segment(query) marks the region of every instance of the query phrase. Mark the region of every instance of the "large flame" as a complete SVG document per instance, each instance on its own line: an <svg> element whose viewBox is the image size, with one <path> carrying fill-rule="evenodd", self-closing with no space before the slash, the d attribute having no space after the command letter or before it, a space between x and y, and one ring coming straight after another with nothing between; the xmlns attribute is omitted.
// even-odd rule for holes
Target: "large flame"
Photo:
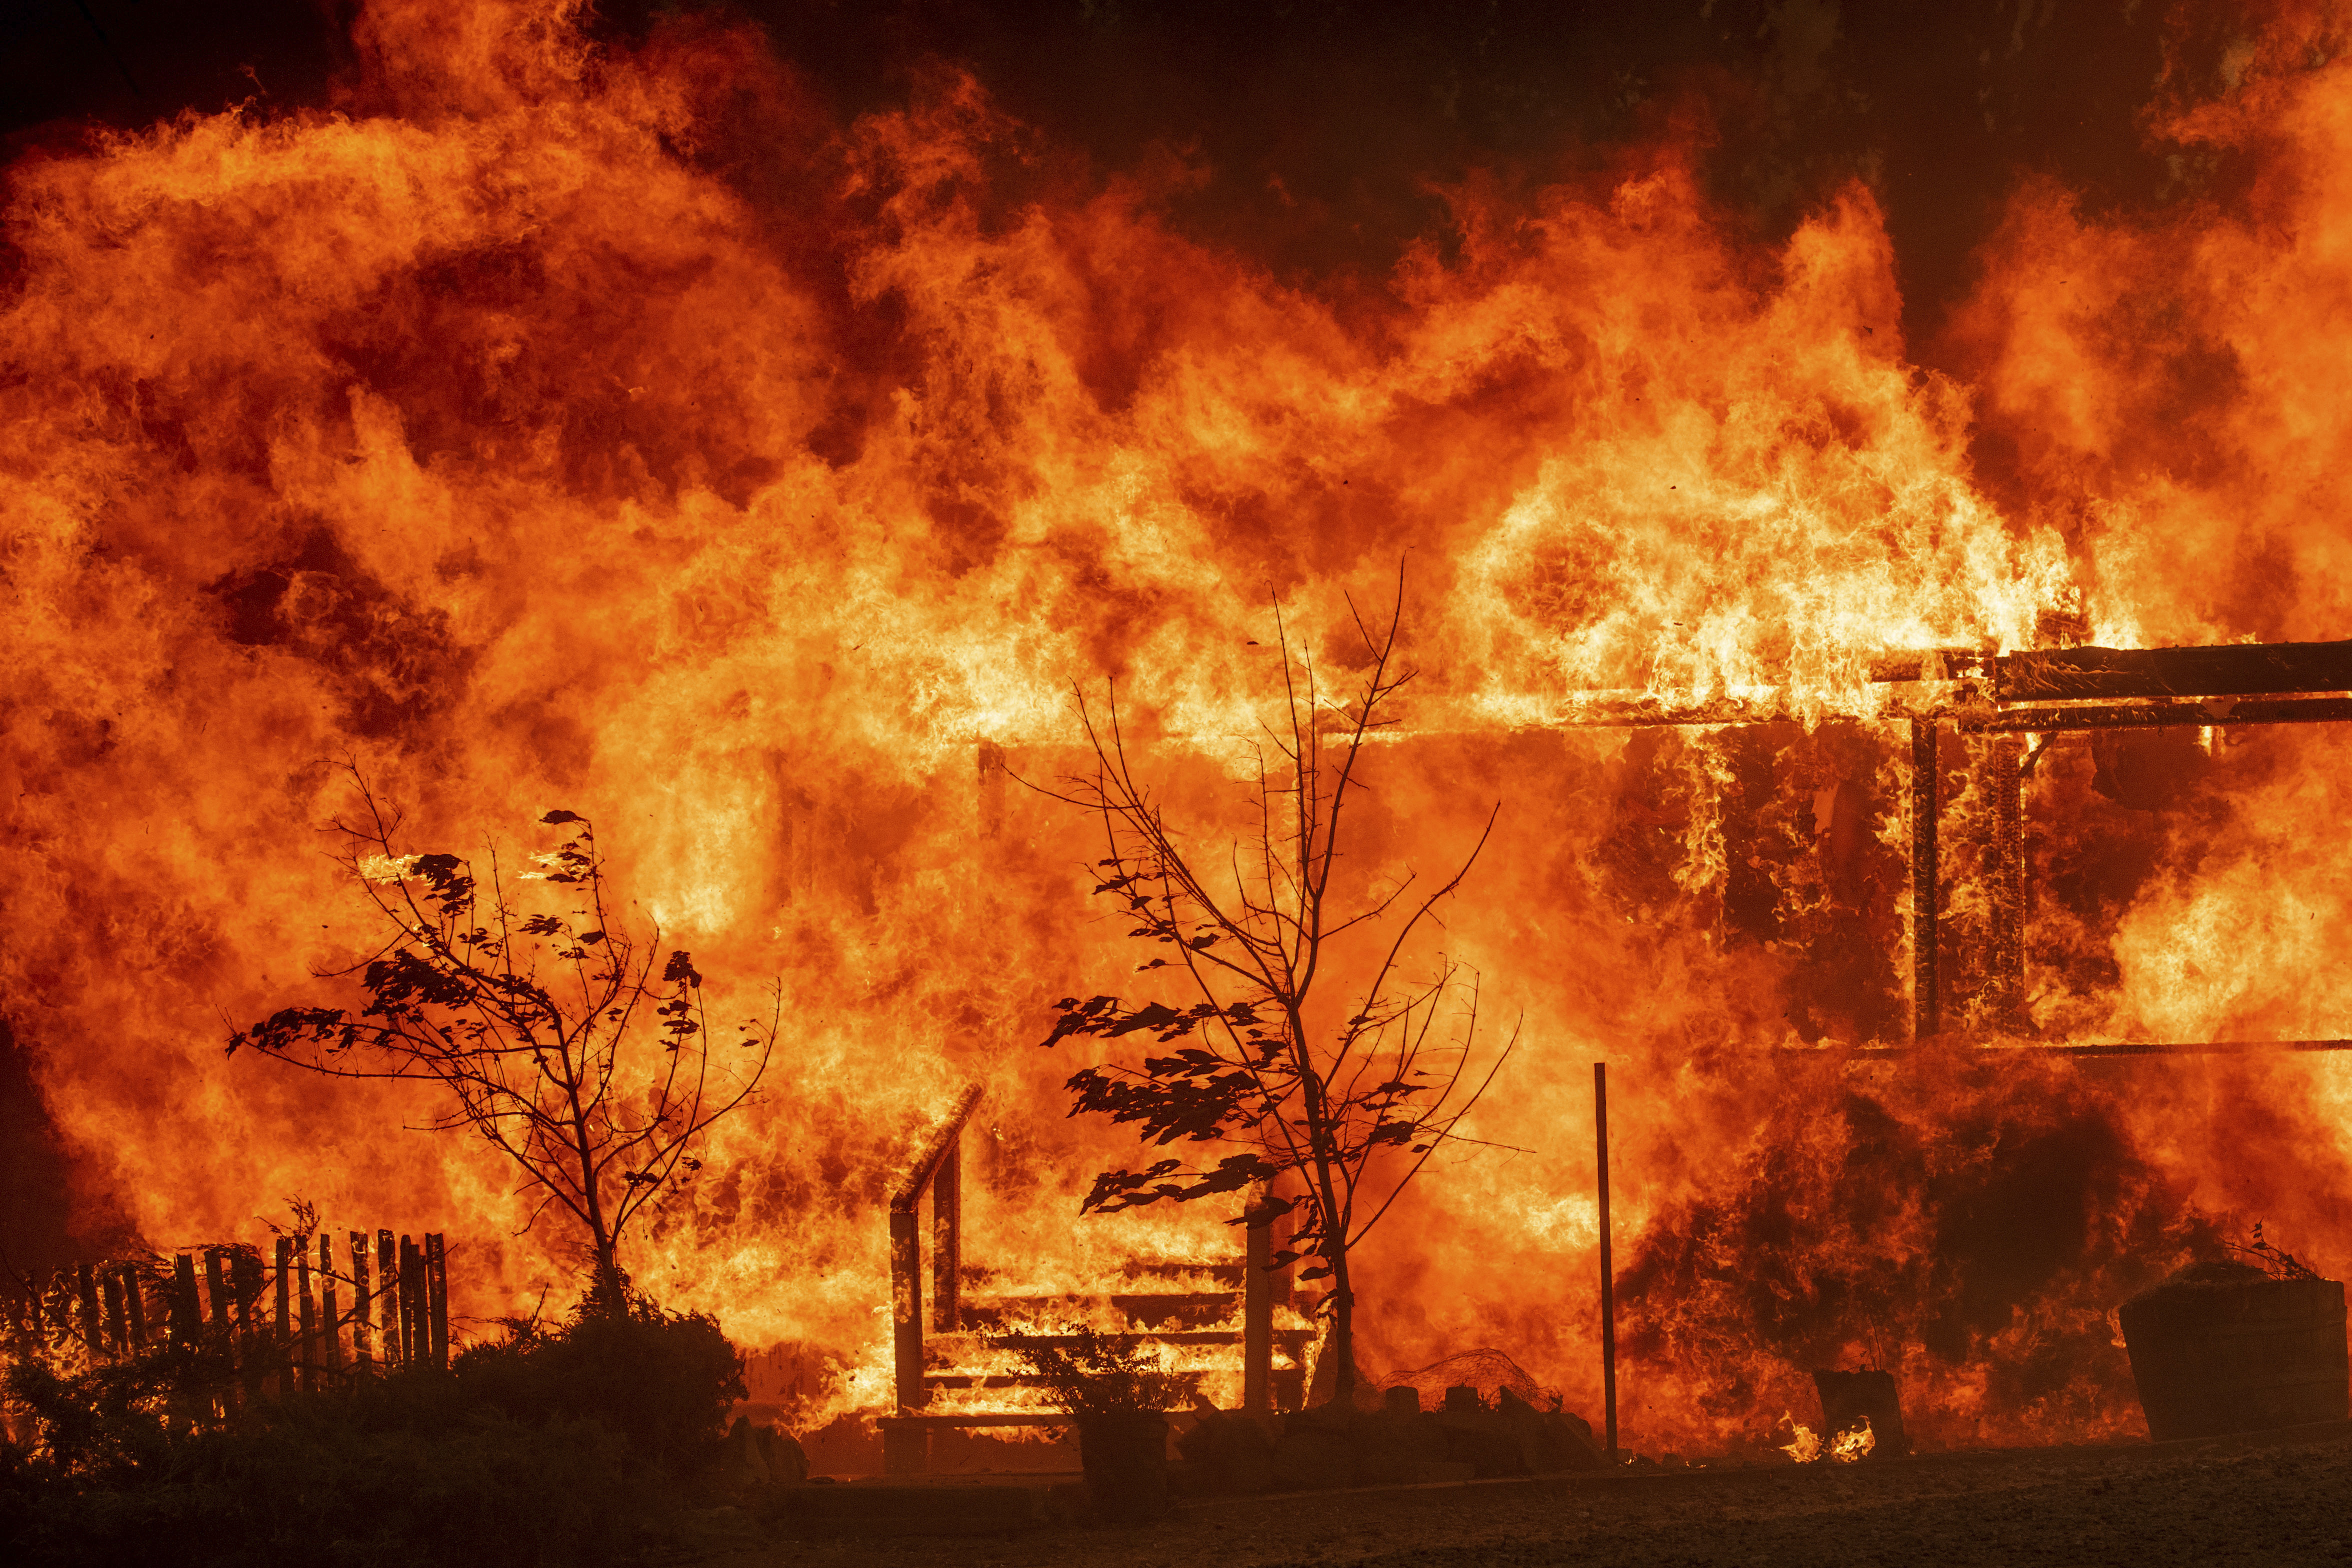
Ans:
<svg viewBox="0 0 2352 1568"><path fill-rule="evenodd" d="M1499 798L1503 821L1447 937L1527 1038L1475 1131L1503 1149L1438 1168L1363 1260L1363 1358L1403 1367L1491 1343L1582 1405L1598 1401L1589 1061L1613 1061L1628 1434L1699 1452L1763 1431L1815 1368L1866 1353L1904 1382L1907 1427L1926 1443L2115 1432L2137 1419L2108 1310L2218 1227L2258 1217L2338 1270L2352 1079L2325 1058L2086 1066L1937 1058L1865 1065L1779 1048L1902 1038L1903 768L1870 657L1897 648L2026 648L2063 623L2126 645L2347 635L2352 416L2337 370L2352 283L2352 73L2293 21L2248 44L2220 99L2168 98L2150 133L2255 170L2244 191L2110 222L2047 183L2020 193L1954 340L1965 383L1910 358L1886 226L1858 185L1763 251L1703 197L1696 150L1667 141L1520 198L1476 184L1381 290L1318 288L1179 234L1162 214L1195 178L1179 161L1087 174L951 75L897 110L832 123L750 34L678 26L630 53L588 49L562 3L368 4L338 111L194 116L11 168L5 319L5 1002L52 1117L152 1245L237 1235L297 1194L339 1222L450 1232L460 1316L520 1312L577 1265L561 1233L517 1233L509 1175L476 1145L402 1129L431 1110L409 1091L314 1082L221 1056L224 1037L373 939L321 836L345 758L409 811L410 848L542 847L527 825L556 805L593 817L624 884L747 1006L781 977L788 1041L763 1102L720 1130L705 1185L631 1260L641 1281L802 1366L799 1419L884 1403L885 1199L921 1130L974 1078L992 1086L968 1141L969 1259L1050 1291L1137 1256L1182 1260L1232 1250L1223 1214L1072 1222L1116 1137L1063 1118L1066 1060L1035 1051L1053 996L1126 984L1133 962L1086 904L1081 823L980 768L983 746L1039 778L1077 759L1071 688L1113 677L1173 799L1213 800L1273 671L1271 600L1336 658L1346 602L1409 573L1408 636L1424 674L1410 733L1381 753L1357 855L1364 874L1440 860ZM2062 744L2036 775L2032 1013L2052 1035L2187 1039L2351 1035L2341 737L2232 729L2198 760ZM1778 715L1743 730L1578 729L1596 695ZM1948 822L1958 938L1981 931L1988 802L1964 793ZM2158 806L2120 804L2114 779L2155 777Z"/></svg>

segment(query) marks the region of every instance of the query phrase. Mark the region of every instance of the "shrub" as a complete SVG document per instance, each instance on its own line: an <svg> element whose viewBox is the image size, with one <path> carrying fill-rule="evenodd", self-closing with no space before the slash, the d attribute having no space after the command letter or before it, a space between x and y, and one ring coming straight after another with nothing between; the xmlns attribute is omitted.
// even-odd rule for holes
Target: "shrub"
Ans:
<svg viewBox="0 0 2352 1568"><path fill-rule="evenodd" d="M419 1568L495 1560L521 1568L590 1568L634 1551L676 1508L679 1486L716 1456L729 1404L743 1396L740 1358L709 1317L667 1313L636 1298L619 1315L585 1307L552 1331L518 1324L504 1342L466 1350L448 1371L422 1367L357 1380L343 1389L250 1403L232 1419L194 1422L188 1411L207 1408L218 1370L170 1351L74 1375L26 1357L10 1365L6 1392L33 1422L29 1445L0 1445L0 1556L32 1568L98 1568L167 1562L212 1568L308 1561L331 1568Z"/></svg>

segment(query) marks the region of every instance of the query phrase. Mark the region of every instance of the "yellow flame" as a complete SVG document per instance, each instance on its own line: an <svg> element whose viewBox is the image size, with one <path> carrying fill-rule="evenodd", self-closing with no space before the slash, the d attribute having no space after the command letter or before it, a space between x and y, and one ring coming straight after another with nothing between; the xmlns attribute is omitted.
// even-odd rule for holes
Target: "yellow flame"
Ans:
<svg viewBox="0 0 2352 1568"><path fill-rule="evenodd" d="M1840 1463L1853 1463L1864 1458L1875 1448L1875 1437L1868 1416L1864 1416L1860 1426L1839 1435L1833 1442L1831 1452L1834 1461Z"/></svg>

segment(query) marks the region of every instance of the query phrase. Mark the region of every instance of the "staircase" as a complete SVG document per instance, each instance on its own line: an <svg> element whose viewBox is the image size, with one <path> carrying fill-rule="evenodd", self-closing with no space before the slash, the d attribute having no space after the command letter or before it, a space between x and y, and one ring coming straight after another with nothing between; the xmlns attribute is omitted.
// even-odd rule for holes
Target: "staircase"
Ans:
<svg viewBox="0 0 2352 1568"><path fill-rule="evenodd" d="M963 1262L961 1243L961 1137L983 1090L975 1083L927 1142L890 1204L895 1414L880 1417L886 1474L917 1475L929 1469L929 1434L940 1429L1067 1426L1067 1414L1036 1407L1041 1378L989 1364L1001 1357L982 1338L1034 1324L1045 1332L1017 1334L1019 1344L1069 1344L1073 1336L1049 1332L1052 1326L1087 1322L1122 1346L1161 1345L1202 1376L1241 1373L1243 1409L1297 1408L1305 1396L1305 1355L1318 1333L1292 1305L1288 1270L1272 1270L1274 1217L1261 1194L1252 1199L1242 1257L1192 1261L1129 1261L1092 1291L1055 1294L971 1292L1003 1278L1001 1271ZM924 1312L920 1207L927 1193L930 1200L930 1312Z"/></svg>

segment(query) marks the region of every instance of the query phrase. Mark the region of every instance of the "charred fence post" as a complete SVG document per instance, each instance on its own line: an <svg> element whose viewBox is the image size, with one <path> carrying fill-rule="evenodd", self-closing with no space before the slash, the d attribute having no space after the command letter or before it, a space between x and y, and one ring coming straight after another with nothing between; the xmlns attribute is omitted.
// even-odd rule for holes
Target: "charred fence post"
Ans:
<svg viewBox="0 0 2352 1568"><path fill-rule="evenodd" d="M250 1399L260 1396L268 1357L262 1347L267 1338L267 1325L262 1314L263 1269L257 1251L240 1248L229 1254L231 1289L236 1310L236 1355L246 1396Z"/></svg>
<svg viewBox="0 0 2352 1568"><path fill-rule="evenodd" d="M307 1244L295 1247L293 1253L299 1298L298 1349L293 1372L296 1388L300 1392L309 1393L317 1391L317 1322L312 1290L309 1249Z"/></svg>
<svg viewBox="0 0 2352 1568"><path fill-rule="evenodd" d="M323 1232L318 1238L320 1311L324 1337L323 1346L325 1364L330 1371L341 1370L341 1323L332 1265L331 1239Z"/></svg>
<svg viewBox="0 0 2352 1568"><path fill-rule="evenodd" d="M402 1278L403 1334L405 1364L414 1367L428 1359L425 1327L425 1287L422 1249L404 1234L399 1238Z"/></svg>
<svg viewBox="0 0 2352 1568"><path fill-rule="evenodd" d="M363 1231L350 1231L350 1251L352 1270L353 1302L352 1320L354 1366L363 1370L373 1366L371 1277L367 1239Z"/></svg>
<svg viewBox="0 0 2352 1568"><path fill-rule="evenodd" d="M123 1298L123 1281L120 1270L110 1267L101 1271L100 1279L104 1312L104 1337L109 1357L118 1359L127 1354L129 1350L126 1313Z"/></svg>
<svg viewBox="0 0 2352 1568"><path fill-rule="evenodd" d="M79 1335L89 1360L94 1364L103 1359L105 1354L100 1316L92 1265L86 1263L78 1266L75 1277L79 1322Z"/></svg>
<svg viewBox="0 0 2352 1568"><path fill-rule="evenodd" d="M1938 726L1931 719L1911 720L1913 757L1912 855L1914 965L1914 1040L1925 1042L1940 1032L1938 978L1938 869L1937 823L1940 762Z"/></svg>
<svg viewBox="0 0 2352 1568"><path fill-rule="evenodd" d="M193 1351L202 1339L202 1318L194 1260L185 1253L174 1257L172 1294L169 1306L168 1334L170 1343L175 1348Z"/></svg>
<svg viewBox="0 0 2352 1568"><path fill-rule="evenodd" d="M231 1320L228 1286L223 1271L223 1250L215 1246L204 1249L205 1292L207 1305L205 1329L209 1337L226 1343L229 1335Z"/></svg>
<svg viewBox="0 0 2352 1568"><path fill-rule="evenodd" d="M377 1230L375 1245L376 1286L373 1295L377 1311L375 1323L380 1332L382 1364L388 1370L405 1364L398 1312L400 1291L394 1234L388 1229Z"/></svg>
<svg viewBox="0 0 2352 1568"><path fill-rule="evenodd" d="M142 1297L142 1281L136 1266L125 1264L120 1271L123 1282L130 1347L135 1353L144 1350L149 1342Z"/></svg>
<svg viewBox="0 0 2352 1568"><path fill-rule="evenodd" d="M427 1292L427 1322L429 1341L429 1357L435 1365L446 1370L448 1364L448 1340L446 1249L443 1233L428 1233L425 1239L425 1279Z"/></svg>
<svg viewBox="0 0 2352 1568"><path fill-rule="evenodd" d="M273 1390L279 1397L293 1390L291 1362L294 1324L290 1311L289 1269L294 1243L287 1237L279 1236L274 1244L274 1310L269 1355Z"/></svg>

